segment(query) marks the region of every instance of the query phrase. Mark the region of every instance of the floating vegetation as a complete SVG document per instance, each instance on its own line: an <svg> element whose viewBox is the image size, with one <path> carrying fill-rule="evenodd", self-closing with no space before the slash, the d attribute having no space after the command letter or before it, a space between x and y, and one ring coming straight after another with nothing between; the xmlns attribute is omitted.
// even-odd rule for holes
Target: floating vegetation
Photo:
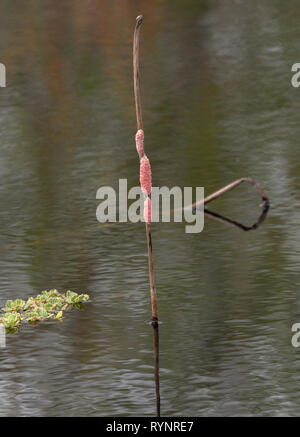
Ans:
<svg viewBox="0 0 300 437"><path fill-rule="evenodd" d="M7 301L5 307L1 308L2 315L0 311L0 324L4 325L8 333L14 333L18 331L23 321L35 325L41 321L48 319L62 321L64 313L68 308L72 308L83 309L83 303L89 300L89 296L86 294L78 294L72 291L68 291L64 294L59 293L56 289L48 291L44 291L35 297L31 297L26 301L19 299Z"/></svg>

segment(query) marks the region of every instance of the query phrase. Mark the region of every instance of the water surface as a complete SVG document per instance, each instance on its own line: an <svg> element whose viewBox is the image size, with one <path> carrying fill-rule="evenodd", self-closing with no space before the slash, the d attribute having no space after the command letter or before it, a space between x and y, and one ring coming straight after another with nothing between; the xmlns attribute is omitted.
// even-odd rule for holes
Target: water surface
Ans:
<svg viewBox="0 0 300 437"><path fill-rule="evenodd" d="M19 335L7 336L7 347L0 352L0 416L127 416L156 414L153 369L153 332L148 323L151 315L144 224L101 224L96 221L96 190L103 185L118 187L118 178L127 178L130 186L138 185L138 162L133 138L136 130L132 83L132 36L136 15L144 13L141 45L143 114L147 153L151 159L154 186L204 186L206 195L235 179L250 176L261 182L272 202L266 222L256 231L245 232L205 217L205 230L199 234L185 234L183 223L152 225L155 269L159 299L161 366L161 402L163 415L211 416L222 415L300 415L300 351L291 347L291 325L300 321L299 272L300 265L299 210L299 91L291 86L291 64L299 62L300 4L293 0L287 6L281 1L158 1L61 1L58 9L49 0L13 2L5 0L0 7L0 59L7 67L7 87L0 90L0 199L2 207L0 211L0 300L26 298L48 288L89 293L92 299L85 311L69 313L63 323L45 323L35 328L27 326ZM242 185L210 205L211 209L246 225L254 224L261 211L259 198L251 186Z"/></svg>

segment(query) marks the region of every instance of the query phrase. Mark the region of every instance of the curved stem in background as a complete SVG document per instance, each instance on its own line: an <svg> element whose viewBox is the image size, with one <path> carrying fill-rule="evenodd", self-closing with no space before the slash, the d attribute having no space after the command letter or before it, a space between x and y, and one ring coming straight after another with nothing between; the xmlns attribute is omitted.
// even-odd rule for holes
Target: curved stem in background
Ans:
<svg viewBox="0 0 300 437"><path fill-rule="evenodd" d="M264 191L261 185L253 179L251 178L240 178L225 186L201 200L190 205L193 209L197 209L197 207L203 204L205 205L226 193L239 185L244 182L246 182L254 186L259 194L261 198L266 206L269 206L269 200Z"/></svg>

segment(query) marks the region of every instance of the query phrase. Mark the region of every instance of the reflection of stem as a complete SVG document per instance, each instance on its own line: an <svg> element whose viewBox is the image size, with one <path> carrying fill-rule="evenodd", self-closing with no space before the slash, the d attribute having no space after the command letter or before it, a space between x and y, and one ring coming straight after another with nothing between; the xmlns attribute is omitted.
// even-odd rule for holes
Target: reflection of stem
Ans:
<svg viewBox="0 0 300 437"><path fill-rule="evenodd" d="M159 374L159 347L158 324L157 297L154 276L152 249L151 226L147 221L145 222L148 254L148 263L151 299L152 311L152 323L154 331L154 348L155 370L156 401L156 408L157 416L160 416L160 397ZM140 29L142 22L142 16L138 16L136 20L136 24L133 43L133 71L135 103L136 109L137 127L138 131L143 129L142 116L139 77L139 43Z"/></svg>
<svg viewBox="0 0 300 437"><path fill-rule="evenodd" d="M251 226L246 226L238 222L225 217L218 214L209 210L205 209L204 210L205 215L215 220L238 228L244 231L248 231L256 229L262 224L266 217L269 209L269 206L266 202L263 207L263 210L255 224Z"/></svg>
<svg viewBox="0 0 300 437"><path fill-rule="evenodd" d="M153 327L154 337L154 352L155 372L155 378L156 398L156 409L157 417L160 417L160 392L159 371L159 325L157 322L153 322L155 323L152 323Z"/></svg>

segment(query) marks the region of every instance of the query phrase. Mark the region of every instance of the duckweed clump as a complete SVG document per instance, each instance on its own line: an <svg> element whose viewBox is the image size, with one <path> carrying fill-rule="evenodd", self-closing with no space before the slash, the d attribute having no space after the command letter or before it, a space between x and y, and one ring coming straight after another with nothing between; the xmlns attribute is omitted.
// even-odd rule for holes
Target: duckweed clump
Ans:
<svg viewBox="0 0 300 437"><path fill-rule="evenodd" d="M57 320L63 320L64 311L70 308L74 308L83 309L83 303L89 300L89 296L86 294L78 294L72 291L68 291L64 294L59 293L56 289L48 291L44 291L35 297L31 297L26 301L19 299L7 301L5 307L1 308L2 315L0 311L0 324L4 325L8 333L14 333L18 331L23 321L33 325L35 325L41 321L48 319Z"/></svg>

